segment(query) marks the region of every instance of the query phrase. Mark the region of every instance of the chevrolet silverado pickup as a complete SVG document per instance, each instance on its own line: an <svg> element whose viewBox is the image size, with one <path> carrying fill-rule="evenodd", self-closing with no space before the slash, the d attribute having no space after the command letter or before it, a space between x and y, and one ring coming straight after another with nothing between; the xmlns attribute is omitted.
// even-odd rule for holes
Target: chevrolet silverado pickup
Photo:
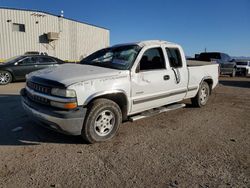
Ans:
<svg viewBox="0 0 250 188"><path fill-rule="evenodd" d="M146 41L117 45L97 51L84 59L78 64L66 64L34 72L27 75L26 87L21 90L23 108L33 120L46 127L60 132L72 135L82 135L83 138L90 143L106 141L112 138L116 133L120 125L123 121L129 120L134 121L158 113L180 108L186 105L179 102L185 99L191 98L192 104L197 107L203 107L207 102L210 94L218 82L218 64L207 63L196 61L186 61L184 52L181 46L173 43L157 40L152 41Z"/></svg>

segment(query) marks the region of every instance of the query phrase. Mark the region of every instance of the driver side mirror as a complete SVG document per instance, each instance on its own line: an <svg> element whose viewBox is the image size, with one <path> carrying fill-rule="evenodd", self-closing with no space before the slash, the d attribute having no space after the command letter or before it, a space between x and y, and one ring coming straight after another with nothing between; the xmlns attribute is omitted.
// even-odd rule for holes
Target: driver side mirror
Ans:
<svg viewBox="0 0 250 188"><path fill-rule="evenodd" d="M14 64L15 66L19 65L19 62L15 62Z"/></svg>

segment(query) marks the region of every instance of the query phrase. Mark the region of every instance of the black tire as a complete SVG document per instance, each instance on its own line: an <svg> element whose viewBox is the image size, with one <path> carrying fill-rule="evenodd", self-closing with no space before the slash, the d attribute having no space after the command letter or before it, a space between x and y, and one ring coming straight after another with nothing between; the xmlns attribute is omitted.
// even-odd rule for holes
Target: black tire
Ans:
<svg viewBox="0 0 250 188"><path fill-rule="evenodd" d="M107 99L101 98L102 99L97 99L91 103L88 107L88 109L85 120L83 126L82 132L82 136L86 141L90 143L101 142L106 141L114 137L119 128L120 125L122 121L122 113L120 108L116 103L112 101Z"/></svg>
<svg viewBox="0 0 250 188"><path fill-rule="evenodd" d="M10 83L11 81L12 83L12 78L13 80L11 73L7 71L0 71L0 85L5 85Z"/></svg>
<svg viewBox="0 0 250 188"><path fill-rule="evenodd" d="M248 70L247 69L245 70L243 75L245 76L243 77L247 77L248 73Z"/></svg>
<svg viewBox="0 0 250 188"><path fill-rule="evenodd" d="M200 86L199 90L197 94L194 98L191 99L192 105L195 107L201 107L205 106L208 100L210 93L210 88L207 82L203 82Z"/></svg>
<svg viewBox="0 0 250 188"><path fill-rule="evenodd" d="M236 75L236 70L235 67L230 75L230 77L235 77Z"/></svg>

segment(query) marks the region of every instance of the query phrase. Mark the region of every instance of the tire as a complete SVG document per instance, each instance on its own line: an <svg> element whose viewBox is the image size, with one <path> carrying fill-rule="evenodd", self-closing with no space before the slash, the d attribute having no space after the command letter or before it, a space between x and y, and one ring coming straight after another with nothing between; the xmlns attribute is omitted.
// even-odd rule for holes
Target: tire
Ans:
<svg viewBox="0 0 250 188"><path fill-rule="evenodd" d="M248 70L247 69L245 70L243 75L245 76L243 77L247 77L248 73Z"/></svg>
<svg viewBox="0 0 250 188"><path fill-rule="evenodd" d="M236 75L236 70L235 67L230 75L230 77L235 77Z"/></svg>
<svg viewBox="0 0 250 188"><path fill-rule="evenodd" d="M203 82L200 86L199 90L197 94L194 98L191 99L192 105L195 107L201 107L205 106L208 100L210 93L210 88L207 82Z"/></svg>
<svg viewBox="0 0 250 188"><path fill-rule="evenodd" d="M102 98L104 99L97 99L94 101L89 105L85 120L83 125L82 134L83 139L90 143L93 143L106 141L114 137L119 128L120 125L122 121L122 113L120 107L114 102L110 100L106 99Z"/></svg>
<svg viewBox="0 0 250 188"><path fill-rule="evenodd" d="M10 72L6 71L0 71L0 85L5 85L10 83L11 81L12 83L12 76Z"/></svg>

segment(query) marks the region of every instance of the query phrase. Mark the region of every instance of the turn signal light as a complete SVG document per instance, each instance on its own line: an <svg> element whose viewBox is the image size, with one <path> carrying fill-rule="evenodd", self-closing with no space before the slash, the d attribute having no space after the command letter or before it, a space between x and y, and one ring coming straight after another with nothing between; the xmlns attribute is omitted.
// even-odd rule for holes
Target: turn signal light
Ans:
<svg viewBox="0 0 250 188"><path fill-rule="evenodd" d="M53 106L58 108L67 109L73 109L77 107L77 103L76 102L64 103L52 101L50 102L51 106Z"/></svg>
<svg viewBox="0 0 250 188"><path fill-rule="evenodd" d="M77 107L77 105L74 101L73 103L68 103L64 104L64 108L69 109L73 109Z"/></svg>

